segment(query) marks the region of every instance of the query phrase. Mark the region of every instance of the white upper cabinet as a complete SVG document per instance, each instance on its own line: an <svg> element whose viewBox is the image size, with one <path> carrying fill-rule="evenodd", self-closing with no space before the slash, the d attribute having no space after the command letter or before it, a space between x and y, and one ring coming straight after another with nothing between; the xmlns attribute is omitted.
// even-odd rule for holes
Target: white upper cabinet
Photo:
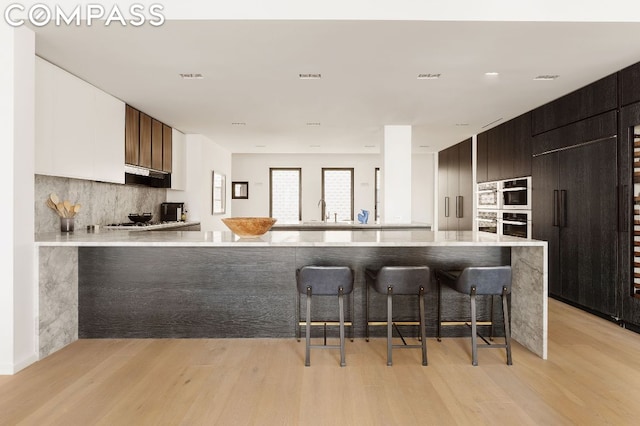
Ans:
<svg viewBox="0 0 640 426"><path fill-rule="evenodd" d="M172 129L172 162L171 185L171 189L180 190L186 190L186 138L184 134L175 129Z"/></svg>
<svg viewBox="0 0 640 426"><path fill-rule="evenodd" d="M44 60L36 57L36 102L35 133L36 137L35 172L41 174L118 183L124 183L124 148L125 104L119 100Z"/></svg>

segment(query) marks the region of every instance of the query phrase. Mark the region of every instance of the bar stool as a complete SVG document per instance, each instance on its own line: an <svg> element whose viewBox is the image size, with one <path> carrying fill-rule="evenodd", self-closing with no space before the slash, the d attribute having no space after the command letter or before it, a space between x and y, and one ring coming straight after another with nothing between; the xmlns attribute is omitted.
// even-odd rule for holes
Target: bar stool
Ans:
<svg viewBox="0 0 640 426"><path fill-rule="evenodd" d="M366 294L366 320L365 331L367 342L369 338L369 284L379 293L387 295L387 365L392 367L392 348L422 348L422 365L427 366L427 360L424 294L430 283L431 277L430 268L425 266L384 266L379 271L365 270L368 282ZM412 321L397 323L393 323L393 307L392 298L399 295L411 295L418 296L419 306L419 322ZM407 345L402 337L403 345L393 345L392 340L392 327L399 325L420 325L421 345ZM373 322L381 325L385 323Z"/></svg>
<svg viewBox="0 0 640 426"><path fill-rule="evenodd" d="M310 366L310 348L319 348L340 349L340 366L345 367L345 334L344 330L345 324L343 296L347 294L351 294L353 289L353 273L350 267L342 266L306 266L296 271L298 294L297 301L296 336L299 341L300 311L300 294L306 294L306 339L305 366ZM338 296L339 309L340 345L326 345L326 325L336 321L324 321L312 323L311 318L311 304L312 296ZM310 341L311 335L311 325L324 325L325 329L324 340L324 345L311 345ZM351 332L353 336L353 297L351 297Z"/></svg>
<svg viewBox="0 0 640 426"><path fill-rule="evenodd" d="M512 365L510 328L507 296L511 293L511 266L498 266L496 267L468 267L460 271L449 271L437 270L436 275L439 285L438 308L438 340L440 340L441 322L441 285L444 284L456 291L470 296L472 352L472 365L478 366L477 348L506 348L507 365ZM476 295L490 295L492 303L491 314L491 325L493 330L493 296L501 294L505 337L505 344L491 344L481 337L487 343L479 345L477 340Z"/></svg>

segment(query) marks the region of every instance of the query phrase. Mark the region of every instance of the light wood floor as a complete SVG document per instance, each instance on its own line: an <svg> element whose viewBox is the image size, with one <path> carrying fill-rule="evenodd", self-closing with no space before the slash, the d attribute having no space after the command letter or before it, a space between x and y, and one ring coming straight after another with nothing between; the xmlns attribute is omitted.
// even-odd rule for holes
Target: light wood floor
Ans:
<svg viewBox="0 0 640 426"><path fill-rule="evenodd" d="M347 341L347 367L339 368L339 352L335 350L316 350L311 353L311 367L303 367L304 343L291 339L157 340L81 340L13 376L0 376L0 425L24 424L29 425L164 425L182 424L189 425L379 425L450 424L623 425L640 424L640 335L550 299L549 359L544 361L516 344L514 348L514 366L506 366L504 350L480 350L479 367L471 367L469 339L428 340L429 367L420 366L420 350L394 350L394 367L386 367L385 339Z"/></svg>

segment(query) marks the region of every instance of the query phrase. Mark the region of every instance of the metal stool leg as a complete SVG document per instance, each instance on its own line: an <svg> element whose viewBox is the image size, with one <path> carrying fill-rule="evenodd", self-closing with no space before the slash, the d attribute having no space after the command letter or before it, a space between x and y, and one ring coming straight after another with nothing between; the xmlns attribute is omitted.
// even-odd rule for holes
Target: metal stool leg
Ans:
<svg viewBox="0 0 640 426"><path fill-rule="evenodd" d="M392 317L393 319L392 312L392 296L393 290L390 285L387 289L387 314L388 312L387 319L387 353L388 357L387 364L388 366L392 366L392 330L393 322Z"/></svg>
<svg viewBox="0 0 640 426"><path fill-rule="evenodd" d="M472 337L472 366L478 366L477 343L477 326L476 321L477 323L476 316L476 288L474 285L471 289L470 301L471 307Z"/></svg>
<svg viewBox="0 0 640 426"><path fill-rule="evenodd" d="M369 286L368 277L365 283L365 321L365 337L367 342L369 342Z"/></svg>
<svg viewBox="0 0 640 426"><path fill-rule="evenodd" d="M438 295L437 310L438 319L437 326L437 341L441 343L441 312L442 296L441 294L442 292L440 279L437 279L437 287L438 291L437 297Z"/></svg>
<svg viewBox="0 0 640 426"><path fill-rule="evenodd" d="M346 366L345 357L345 333L344 316L343 287L339 287L338 294L339 303L340 335L340 355L341 359L340 362L340 366L342 367Z"/></svg>
<svg viewBox="0 0 640 426"><path fill-rule="evenodd" d="M505 335L507 358L507 365L512 365L511 346L511 340L509 318L508 306L507 295L507 288L503 286L502 298L504 329L505 327Z"/></svg>
<svg viewBox="0 0 640 426"><path fill-rule="evenodd" d="M422 352L422 365L427 367L427 359L426 336L425 313L424 291L424 287L421 286L419 293L419 305L420 325Z"/></svg>
<svg viewBox="0 0 640 426"><path fill-rule="evenodd" d="M491 322L490 329L490 335L489 337L490 341L494 341L494 295L490 295L490 324Z"/></svg>
<svg viewBox="0 0 640 426"><path fill-rule="evenodd" d="M297 342L300 342L300 297L301 297L299 293L297 293L296 300L296 317L295 330L295 334Z"/></svg>
<svg viewBox="0 0 640 426"><path fill-rule="evenodd" d="M350 318L351 326L350 328L351 342L354 342L354 337L355 331L354 333L355 321L355 299L353 291L352 292L349 296L351 304Z"/></svg>
<svg viewBox="0 0 640 426"><path fill-rule="evenodd" d="M310 286L307 286L306 299L306 345L305 362L305 366L310 366L310 345L311 323L311 300L312 290Z"/></svg>

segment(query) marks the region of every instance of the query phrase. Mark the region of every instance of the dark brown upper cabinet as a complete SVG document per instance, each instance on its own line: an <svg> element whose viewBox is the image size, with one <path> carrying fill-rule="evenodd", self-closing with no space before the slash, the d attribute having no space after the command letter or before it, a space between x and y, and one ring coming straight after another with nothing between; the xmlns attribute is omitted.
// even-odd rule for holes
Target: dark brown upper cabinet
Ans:
<svg viewBox="0 0 640 426"><path fill-rule="evenodd" d="M617 73L608 76L538 108L532 111L532 134L536 135L576 122L586 119L617 108L618 104L618 88L617 83L618 77Z"/></svg>
<svg viewBox="0 0 640 426"><path fill-rule="evenodd" d="M172 168L172 129L171 127L128 105L126 106L125 129L125 163L131 165L148 168L160 171L171 172Z"/></svg>
<svg viewBox="0 0 640 426"><path fill-rule="evenodd" d="M171 172L172 170L172 127L163 124L163 163L162 170L167 172Z"/></svg>
<svg viewBox="0 0 640 426"><path fill-rule="evenodd" d="M162 170L163 164L163 124L155 119L152 119L152 133L151 164L151 168L157 170Z"/></svg>
<svg viewBox="0 0 640 426"><path fill-rule="evenodd" d="M531 174L532 139L531 132L531 113L526 113L509 121L477 135L477 167L476 176L477 182L493 181L527 176Z"/></svg>
<svg viewBox="0 0 640 426"><path fill-rule="evenodd" d="M619 77L620 91L620 103L622 107L636 102L640 102L640 62L622 70L618 73Z"/></svg>
<svg viewBox="0 0 640 426"><path fill-rule="evenodd" d="M140 148L139 161L138 165L143 167L152 168L152 118L144 113L140 113Z"/></svg>
<svg viewBox="0 0 640 426"><path fill-rule="evenodd" d="M126 104L125 131L125 163L128 164L135 165L139 164L139 146L140 140L139 125L140 115L139 111Z"/></svg>

